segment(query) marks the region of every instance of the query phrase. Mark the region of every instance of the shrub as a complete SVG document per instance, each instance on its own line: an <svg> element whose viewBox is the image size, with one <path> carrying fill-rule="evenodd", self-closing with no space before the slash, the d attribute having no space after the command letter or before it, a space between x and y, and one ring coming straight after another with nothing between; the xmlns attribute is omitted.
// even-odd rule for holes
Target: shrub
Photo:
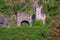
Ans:
<svg viewBox="0 0 60 40"><path fill-rule="evenodd" d="M33 26L43 26L43 24L42 20L36 20L33 22Z"/></svg>

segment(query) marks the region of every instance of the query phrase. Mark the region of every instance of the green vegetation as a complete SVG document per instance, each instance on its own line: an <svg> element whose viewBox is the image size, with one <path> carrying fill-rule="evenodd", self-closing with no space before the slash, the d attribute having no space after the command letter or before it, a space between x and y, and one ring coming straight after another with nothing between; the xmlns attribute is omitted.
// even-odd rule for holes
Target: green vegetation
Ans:
<svg viewBox="0 0 60 40"><path fill-rule="evenodd" d="M17 27L15 23L15 21L13 18L10 23L11 27L9 28L0 27L0 40L41 40L46 39L47 40L48 34L48 29L51 27L57 27L59 30L60 26L60 22L59 24L60 20L60 16L59 18L60 14L60 0L48 0L50 1L46 3L46 1L44 0L40 0L40 2L43 6L43 8L47 16L46 19L46 25L43 25L41 21L38 20L34 21L34 22L32 27L26 25L28 24L24 23L22 25L24 26L20 27ZM35 11L32 11L32 7L31 3L32 5L32 0L27 0L23 1L19 0L0 0L0 12L1 12L6 15L10 16L16 12L21 11L28 13L32 13ZM57 18L56 19L56 17L57 17ZM26 28L26 26L27 26L27 27Z"/></svg>
<svg viewBox="0 0 60 40"><path fill-rule="evenodd" d="M33 26L28 26L26 23L22 23L22 26L21 27L18 27L16 25L14 25L14 21L13 20L11 21L11 27L10 28L7 28L7 27L0 27L0 40L43 40L46 39L47 40L48 37L48 26L46 26L42 24L42 21L37 21L37 20L33 23ZM40 23L39 25L36 22L38 22ZM36 24L36 25L35 24ZM41 25L40 24L41 24Z"/></svg>
<svg viewBox="0 0 60 40"><path fill-rule="evenodd" d="M29 26L29 24L24 22L20 25L25 27L28 26Z"/></svg>
<svg viewBox="0 0 60 40"><path fill-rule="evenodd" d="M31 13L29 12L33 9L32 8L31 2L32 3L30 0L26 1L26 0L23 2L22 2L18 0L13 0L15 1L11 0L0 0L0 12L1 12L9 16L12 14L16 13L14 12L22 11L27 13ZM32 12L33 12L33 11L32 10Z"/></svg>
<svg viewBox="0 0 60 40"><path fill-rule="evenodd" d="M14 21L13 20L11 21L12 23L10 28L4 27L0 27L0 40L42 40L46 39L47 40L48 36L48 26L42 24L42 21L38 21L36 20L33 24L33 26L28 26L25 22L24 24L23 22L21 27L16 27L18 26L14 25ZM39 22L39 24L35 23L38 22ZM35 24L36 24L36 25L35 26Z"/></svg>
<svg viewBox="0 0 60 40"><path fill-rule="evenodd" d="M36 20L33 22L33 26L43 26L43 24L42 20Z"/></svg>
<svg viewBox="0 0 60 40"><path fill-rule="evenodd" d="M47 40L48 30L47 32L47 27L42 27L37 26L35 27L36 26L32 27L27 26L29 27L16 27L6 28L0 27L0 40L41 40L46 39Z"/></svg>
<svg viewBox="0 0 60 40"><path fill-rule="evenodd" d="M27 0L23 1L19 0L13 0L15 1L11 0L0 0L0 12L4 12L2 13L9 15L13 14L18 11L23 11L27 13L28 13L32 12L33 14L32 7L31 3L32 5L32 0L28 0L27 2ZM60 7L59 3L60 5L60 0L56 1L57 0L49 0L49 4L48 2L47 4L45 0L40 0L40 2L43 6L45 8L42 8L46 11L44 12L50 16L54 16L53 17L57 15L60 15Z"/></svg>

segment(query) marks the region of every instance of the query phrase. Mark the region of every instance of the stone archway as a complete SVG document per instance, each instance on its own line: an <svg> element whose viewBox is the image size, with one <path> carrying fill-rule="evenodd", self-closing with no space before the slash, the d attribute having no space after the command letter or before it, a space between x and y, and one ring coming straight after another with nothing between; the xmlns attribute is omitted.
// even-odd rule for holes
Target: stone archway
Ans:
<svg viewBox="0 0 60 40"><path fill-rule="evenodd" d="M31 24L26 20L24 20L20 22L22 23L19 25L23 26L27 26Z"/></svg>
<svg viewBox="0 0 60 40"><path fill-rule="evenodd" d="M17 15L16 19L17 17L17 26L21 26L21 23L24 22L25 22L31 26L32 26L32 15L24 13L25 12L18 12Z"/></svg>

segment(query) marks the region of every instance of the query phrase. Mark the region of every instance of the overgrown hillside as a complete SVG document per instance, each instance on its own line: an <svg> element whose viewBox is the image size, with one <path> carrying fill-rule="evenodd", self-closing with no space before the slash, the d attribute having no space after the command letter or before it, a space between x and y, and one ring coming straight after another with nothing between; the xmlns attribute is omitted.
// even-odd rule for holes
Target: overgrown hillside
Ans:
<svg viewBox="0 0 60 40"><path fill-rule="evenodd" d="M22 11L28 13L31 11L32 11L32 1L30 0L24 0L26 1L18 0L0 0L0 12L4 12L2 13L9 15L16 13L14 12Z"/></svg>
<svg viewBox="0 0 60 40"><path fill-rule="evenodd" d="M60 36L59 35L60 35L60 0L41 0L39 2L43 5L43 8L45 12L47 17L46 17L46 26L49 26L47 28L49 27L49 39L48 40L60 40ZM42 24L40 25L40 24L38 24L40 26L42 25L42 28L41 31L39 31L40 30L39 27L38 28L25 28L24 26L23 28L17 28L15 29L15 28L2 28L2 29L0 29L0 38L1 40L15 40L15 38L14 37L18 37L18 39L16 39L16 40L20 40L21 39L23 40L25 39L28 40L29 37L29 40L36 40L36 37L38 40L40 40L41 37L40 37L40 35L44 36L43 33L46 32L45 35L48 31L47 31L48 29L46 31L43 32L42 29L44 29ZM0 0L0 13L4 14L4 15L10 16L15 13L15 12L22 11L27 13L34 13L34 11L32 11L32 0ZM29 31L32 32L31 35L30 35ZM20 38L20 36L19 35L21 35L21 37L23 37L23 38ZM35 24L33 26L37 27ZM40 33L42 31L42 34ZM20 32L22 33L20 34ZM10 38L8 38L10 36ZM30 39L33 38L33 39ZM12 29L10 30L10 29ZM9 32L9 31L11 31ZM25 32L23 33L23 32ZM4 33L6 33L4 34ZM35 33L37 33L35 34ZM15 36L15 35L17 35ZM51 37L53 37L51 38ZM56 37L58 37L56 38ZM14 21L13 21L14 22ZM11 23L12 24L12 23ZM14 26L14 25L13 25ZM27 32L26 31L27 31ZM33 33L34 32L34 33ZM54 32L54 33L53 32ZM55 34L54 33L55 33ZM21 35L22 34L22 35ZM54 35L53 35L54 34ZM58 35L58 36L57 36ZM14 36L14 37L13 36ZM42 37L43 38L43 37ZM13 38L14 38L14 39ZM24 39L23 38L24 38Z"/></svg>
<svg viewBox="0 0 60 40"><path fill-rule="evenodd" d="M32 8L32 0L23 0L25 1L21 0L0 0L0 12L2 12L6 14L10 14L9 15L14 13L12 12L23 11L28 11L28 12L32 10L31 6ZM60 6L59 3L60 5L60 0L46 0L48 1L44 0L40 0L40 2L44 7L45 12L49 15L51 16L60 15Z"/></svg>

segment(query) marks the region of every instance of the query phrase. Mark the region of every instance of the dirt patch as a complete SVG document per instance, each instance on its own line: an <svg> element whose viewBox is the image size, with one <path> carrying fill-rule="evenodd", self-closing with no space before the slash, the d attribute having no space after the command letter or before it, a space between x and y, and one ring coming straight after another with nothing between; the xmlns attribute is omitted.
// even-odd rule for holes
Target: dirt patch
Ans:
<svg viewBox="0 0 60 40"><path fill-rule="evenodd" d="M56 18L52 24L52 25L49 30L49 39L52 40L60 40L60 16L56 17Z"/></svg>

